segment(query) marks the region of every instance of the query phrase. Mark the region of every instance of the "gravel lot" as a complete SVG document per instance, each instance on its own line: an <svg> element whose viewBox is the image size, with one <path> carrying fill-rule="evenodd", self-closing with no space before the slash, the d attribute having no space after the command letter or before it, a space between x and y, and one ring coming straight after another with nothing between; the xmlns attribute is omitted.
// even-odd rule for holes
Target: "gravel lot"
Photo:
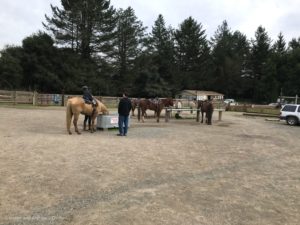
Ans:
<svg viewBox="0 0 300 225"><path fill-rule="evenodd" d="M118 137L115 130L68 135L65 124L65 108L55 108L19 109L0 107L0 225L60 224L73 225L115 225L119 224L134 225L188 225L192 224L217 225L249 224L266 225L300 224L300 126L292 127L277 121L266 121L265 118L245 117L241 113L225 112L222 121L217 121L217 113L213 117L213 125L209 126L197 123L193 119L179 120L172 119L166 124L162 118L159 124L152 118L143 123L138 122L135 117L131 119L131 126L127 137ZM82 130L82 116L79 123Z"/></svg>

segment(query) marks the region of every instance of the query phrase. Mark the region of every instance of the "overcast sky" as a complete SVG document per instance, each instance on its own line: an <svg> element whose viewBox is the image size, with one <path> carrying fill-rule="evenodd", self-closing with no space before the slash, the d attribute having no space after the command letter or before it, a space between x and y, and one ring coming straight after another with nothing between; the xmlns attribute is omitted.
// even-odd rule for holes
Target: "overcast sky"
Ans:
<svg viewBox="0 0 300 225"><path fill-rule="evenodd" d="M253 38L257 28L260 24L265 28L272 40L276 40L279 32L282 32L287 42L294 38L300 37L300 16L299 12L300 6L300 0L183 0L120 0L111 0L112 5L117 8L126 8L130 6L134 9L137 16L150 31L159 14L163 15L167 26L170 25L174 28L178 28L178 25L185 19L191 16L204 26L208 39L212 36L219 25L221 25L223 20L227 20L228 24L232 31L238 30L247 35L248 39ZM39 30L43 29L42 22L45 14L51 15L50 4L56 5L60 5L60 0L0 0L0 50L6 45L20 45L23 39Z"/></svg>

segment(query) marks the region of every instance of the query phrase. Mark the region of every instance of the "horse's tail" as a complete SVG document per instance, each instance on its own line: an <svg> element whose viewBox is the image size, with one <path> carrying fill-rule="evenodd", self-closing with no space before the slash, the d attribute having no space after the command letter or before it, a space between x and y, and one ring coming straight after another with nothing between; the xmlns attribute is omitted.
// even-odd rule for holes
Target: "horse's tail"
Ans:
<svg viewBox="0 0 300 225"><path fill-rule="evenodd" d="M72 110L72 106L68 101L66 109L66 122L67 130L69 134L72 134L70 129L72 116L73 116Z"/></svg>

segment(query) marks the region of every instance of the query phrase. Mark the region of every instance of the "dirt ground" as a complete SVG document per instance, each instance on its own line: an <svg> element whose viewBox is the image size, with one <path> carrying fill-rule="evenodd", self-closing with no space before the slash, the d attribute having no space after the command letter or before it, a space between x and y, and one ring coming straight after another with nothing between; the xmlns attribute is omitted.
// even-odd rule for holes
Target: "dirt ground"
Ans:
<svg viewBox="0 0 300 225"><path fill-rule="evenodd" d="M200 224L209 225L284 225L300 224L300 126L292 127L277 121L266 121L265 118L245 117L241 113L225 112L221 121L217 121L217 114L213 114L213 126L200 124L191 119L181 120L172 119L168 124L162 119L158 125L153 118L143 123L138 122L136 118L131 118L131 125L127 137L116 137L117 130L99 131L93 134L84 131L82 135L68 135L65 126L65 112L63 108L57 109L44 108L32 109L20 109L0 107L0 225L12 225L55 224L78 225L196 225ZM82 129L82 116L79 129Z"/></svg>

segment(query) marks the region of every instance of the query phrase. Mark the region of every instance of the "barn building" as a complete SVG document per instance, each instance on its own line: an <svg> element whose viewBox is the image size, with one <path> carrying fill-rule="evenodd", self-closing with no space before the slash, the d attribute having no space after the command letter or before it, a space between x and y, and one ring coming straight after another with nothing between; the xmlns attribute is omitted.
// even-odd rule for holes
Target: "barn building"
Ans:
<svg viewBox="0 0 300 225"><path fill-rule="evenodd" d="M184 90L176 97L182 99L186 99L190 101L195 99L198 100L207 100L209 95L212 100L222 101L224 97L224 95L220 93L212 91L194 90Z"/></svg>

